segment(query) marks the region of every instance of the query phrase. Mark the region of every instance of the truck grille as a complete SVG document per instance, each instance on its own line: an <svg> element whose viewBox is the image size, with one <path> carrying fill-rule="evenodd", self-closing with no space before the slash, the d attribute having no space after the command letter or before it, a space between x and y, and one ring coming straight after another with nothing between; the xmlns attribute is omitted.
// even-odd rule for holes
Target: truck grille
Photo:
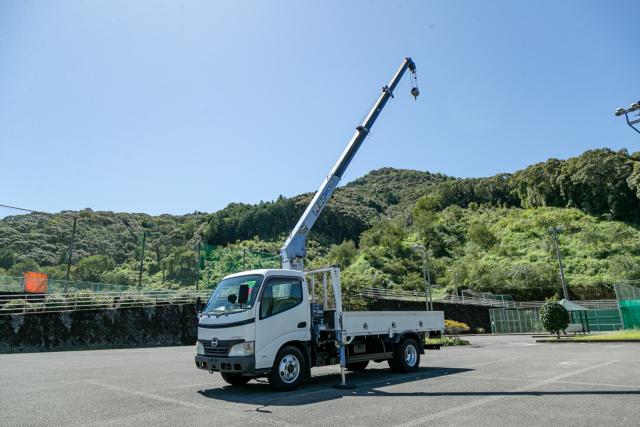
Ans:
<svg viewBox="0 0 640 427"><path fill-rule="evenodd" d="M235 344L245 342L241 339L231 340L219 340L216 347L213 347L212 340L198 340L203 345L206 356L223 357L227 356L231 347Z"/></svg>

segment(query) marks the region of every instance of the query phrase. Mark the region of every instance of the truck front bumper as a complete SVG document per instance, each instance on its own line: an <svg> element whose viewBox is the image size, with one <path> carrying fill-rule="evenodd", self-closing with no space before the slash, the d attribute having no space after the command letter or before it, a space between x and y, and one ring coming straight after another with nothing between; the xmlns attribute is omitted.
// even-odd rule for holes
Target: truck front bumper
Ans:
<svg viewBox="0 0 640 427"><path fill-rule="evenodd" d="M255 356L233 357L214 357L201 355L197 355L195 358L195 363L197 368L209 371L216 371L241 374L244 373L253 373L255 370Z"/></svg>

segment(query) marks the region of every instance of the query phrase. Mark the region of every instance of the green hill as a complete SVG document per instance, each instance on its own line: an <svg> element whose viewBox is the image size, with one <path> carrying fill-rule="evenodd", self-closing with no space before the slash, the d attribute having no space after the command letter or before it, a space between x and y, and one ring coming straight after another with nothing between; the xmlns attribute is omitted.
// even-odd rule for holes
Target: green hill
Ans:
<svg viewBox="0 0 640 427"><path fill-rule="evenodd" d="M356 287L370 285L422 289L420 259L410 247L418 242L428 248L430 269L437 285L451 290L456 287L512 294L525 299L542 298L558 291L557 265L546 230L550 226L563 226L565 231L560 238L570 290L578 297L610 296L615 281L640 279L640 241L637 227L640 210L640 156L601 148L567 160L551 159L516 172L485 178L461 179L425 172L384 168L370 173L338 189L310 234L308 266L339 262L344 271L345 286ZM219 249L204 252L210 262L202 264L201 277L211 284L227 271L239 268L238 257L243 257L245 267L260 264L270 253L273 257L313 194L307 194L251 205L236 202L213 214L197 213L182 216L84 211L10 216L0 220L0 274L18 275L25 270L43 270L55 278L64 278L74 215L78 218L71 273L73 279L123 284L136 284L143 232L146 241L143 283L148 286L184 286L194 284L198 240ZM260 257L255 252L267 253Z"/></svg>

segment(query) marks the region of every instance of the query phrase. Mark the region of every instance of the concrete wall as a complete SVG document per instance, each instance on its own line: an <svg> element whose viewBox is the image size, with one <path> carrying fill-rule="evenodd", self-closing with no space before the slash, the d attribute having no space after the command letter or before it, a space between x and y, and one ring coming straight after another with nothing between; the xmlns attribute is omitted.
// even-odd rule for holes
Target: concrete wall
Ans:
<svg viewBox="0 0 640 427"><path fill-rule="evenodd" d="M197 323L194 305L171 305L56 313L45 313L18 315L0 315L0 353L82 349L179 345L195 344L197 332Z"/></svg>

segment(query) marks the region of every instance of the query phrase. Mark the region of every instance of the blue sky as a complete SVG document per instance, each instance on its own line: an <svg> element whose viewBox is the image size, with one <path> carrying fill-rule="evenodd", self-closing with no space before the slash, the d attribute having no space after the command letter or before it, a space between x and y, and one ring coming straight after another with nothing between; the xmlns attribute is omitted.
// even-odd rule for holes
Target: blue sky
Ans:
<svg viewBox="0 0 640 427"><path fill-rule="evenodd" d="M596 147L640 149L640 139L613 111L640 98L637 24L640 2L634 1L414 1L201 1L137 1L6 1L0 3L0 203L49 211L86 208L159 214L218 210L231 201L254 202L315 190L338 157L355 128L405 55L411 55L417 64L421 96L416 103L410 96L408 80L403 81L345 176L344 183L382 166L434 171L461 177L486 176L515 170L550 157L566 158Z"/></svg>

